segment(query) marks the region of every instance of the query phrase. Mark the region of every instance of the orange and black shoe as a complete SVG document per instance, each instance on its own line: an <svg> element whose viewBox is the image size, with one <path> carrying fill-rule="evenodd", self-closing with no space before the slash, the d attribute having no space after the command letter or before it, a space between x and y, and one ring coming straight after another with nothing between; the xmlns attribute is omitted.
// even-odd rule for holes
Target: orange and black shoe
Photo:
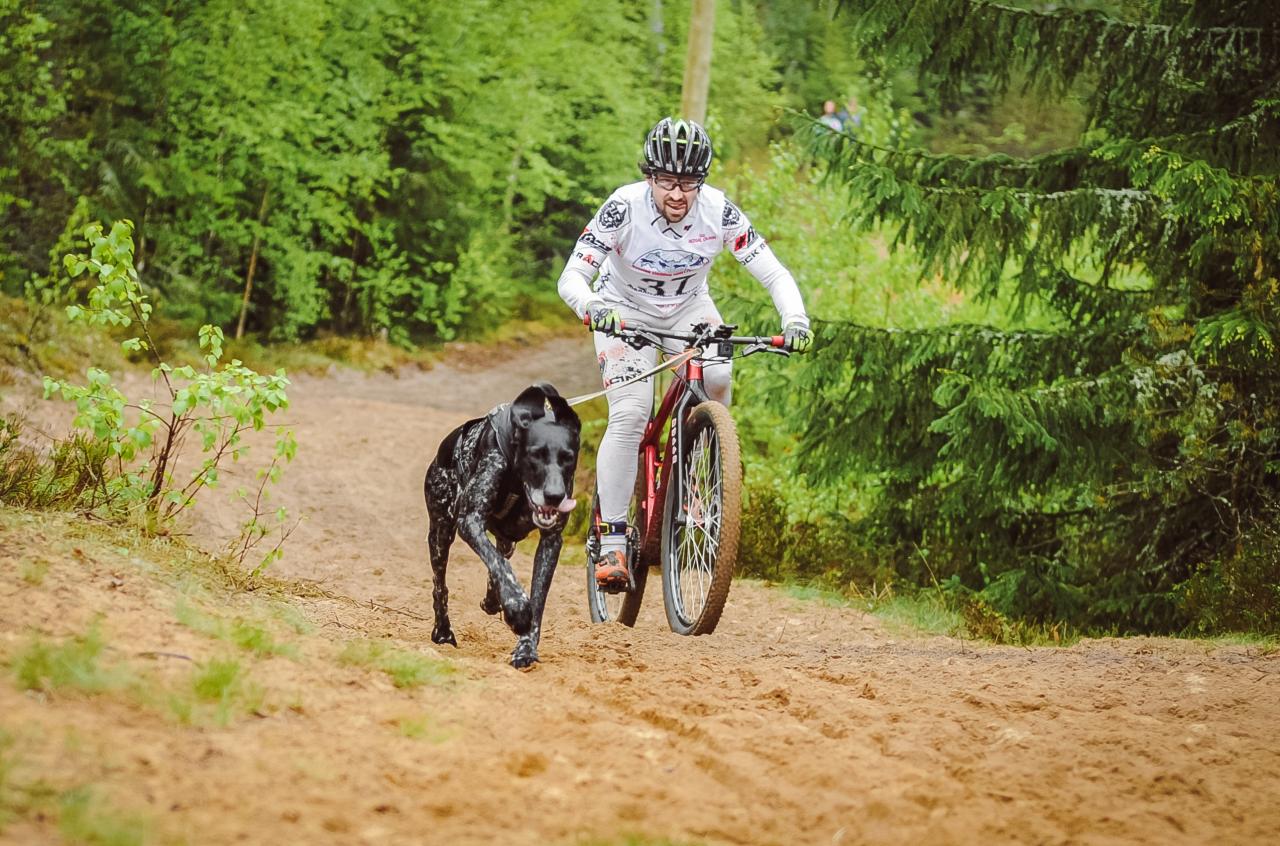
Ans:
<svg viewBox="0 0 1280 846"><path fill-rule="evenodd" d="M609 593L624 591L629 587L629 579L624 552L620 550L615 550L604 553L596 563L595 572L595 579L598 588Z"/></svg>

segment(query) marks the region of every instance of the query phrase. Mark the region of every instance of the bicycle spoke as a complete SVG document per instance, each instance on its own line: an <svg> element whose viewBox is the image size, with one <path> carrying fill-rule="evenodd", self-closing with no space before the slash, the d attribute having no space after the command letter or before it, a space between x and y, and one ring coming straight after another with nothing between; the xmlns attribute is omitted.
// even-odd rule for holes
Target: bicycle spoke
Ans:
<svg viewBox="0 0 1280 846"><path fill-rule="evenodd" d="M678 589L675 603L680 616L689 623L701 615L710 591L718 552L721 521L722 482L719 463L719 450L714 431L705 429L699 432L687 455L680 504L684 519L676 531L677 563L676 585Z"/></svg>

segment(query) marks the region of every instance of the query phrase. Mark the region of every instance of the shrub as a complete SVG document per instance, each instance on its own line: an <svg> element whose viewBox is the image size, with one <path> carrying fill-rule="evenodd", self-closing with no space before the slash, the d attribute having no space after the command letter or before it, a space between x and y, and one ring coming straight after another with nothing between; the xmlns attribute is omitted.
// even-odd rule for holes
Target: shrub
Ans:
<svg viewBox="0 0 1280 846"><path fill-rule="evenodd" d="M86 490L92 492L94 506L125 509L143 508L149 523L168 521L192 504L201 490L216 485L225 460L238 461L248 448L242 438L249 431L263 429L268 415L288 407L284 370L265 377L236 360L223 361L223 332L218 326L204 325L198 332L203 367L175 366L161 358L149 329L152 307L134 269L132 223L118 220L105 235L101 224L90 224L83 233L91 249L89 255L67 255L65 265L72 277L91 270L98 282L87 292L87 304L67 306L68 318L95 326L136 327L138 335L121 342L124 351L149 355L155 363L151 378L160 388L160 400L128 398L103 370L89 367L84 385L45 376L45 397L57 394L76 404L75 425L91 433L91 441L74 442L66 449L53 452L54 477L67 477L80 500ZM278 480L282 464L292 459L296 446L291 430L279 428L271 466L261 472L252 516L243 529L242 542L235 545L240 558L270 530L261 518L266 486ZM175 467L184 442L191 433L199 438L203 459L186 480L175 478ZM28 457L18 463L21 479L37 475ZM288 515L282 508L274 514L277 525L284 527ZM258 570L279 555L279 543L264 559Z"/></svg>

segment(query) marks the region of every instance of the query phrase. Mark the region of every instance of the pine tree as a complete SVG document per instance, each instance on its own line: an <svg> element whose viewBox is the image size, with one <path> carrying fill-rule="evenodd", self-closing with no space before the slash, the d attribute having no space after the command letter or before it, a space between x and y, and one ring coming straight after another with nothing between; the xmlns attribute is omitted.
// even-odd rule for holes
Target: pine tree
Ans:
<svg viewBox="0 0 1280 846"><path fill-rule="evenodd" d="M817 479L873 478L877 505L865 524L905 572L928 555L934 574L977 588L1007 613L1125 629L1173 630L1191 622L1179 591L1197 571L1229 560L1257 528L1274 522L1280 485L1280 354L1280 19L1271 0L1157 0L1121 3L1125 17L1049 4L1012 5L984 0L846 0L839 11L856 21L857 48L893 67L916 66L923 88L947 98L976 80L1000 92L1022 85L1044 97L1084 96L1089 124L1078 145L1029 159L954 156L877 146L814 126L811 147L848 190L853 228L894 228L896 247L917 250L927 275L938 274L978 296L1013 304L1015 316L1051 314L1034 328L959 325L912 332L844 323L819 324L822 349L806 370L801 393L807 400L802 459Z"/></svg>

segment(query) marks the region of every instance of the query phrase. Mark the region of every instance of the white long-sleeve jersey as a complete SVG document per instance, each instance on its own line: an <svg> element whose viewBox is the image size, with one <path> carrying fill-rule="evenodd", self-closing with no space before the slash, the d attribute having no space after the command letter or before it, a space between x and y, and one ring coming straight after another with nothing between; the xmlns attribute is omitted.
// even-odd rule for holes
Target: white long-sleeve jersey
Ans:
<svg viewBox="0 0 1280 846"><path fill-rule="evenodd" d="M643 181L620 187L607 200L584 229L560 277L557 287L561 298L581 317L592 304L607 298L623 302L656 316L665 316L707 289L707 277L713 259L726 248L760 282L770 295L784 326L795 322L808 327L808 320L797 284L747 218L719 189L704 185L698 192L686 216L676 224L669 223L656 206L648 183Z"/></svg>

